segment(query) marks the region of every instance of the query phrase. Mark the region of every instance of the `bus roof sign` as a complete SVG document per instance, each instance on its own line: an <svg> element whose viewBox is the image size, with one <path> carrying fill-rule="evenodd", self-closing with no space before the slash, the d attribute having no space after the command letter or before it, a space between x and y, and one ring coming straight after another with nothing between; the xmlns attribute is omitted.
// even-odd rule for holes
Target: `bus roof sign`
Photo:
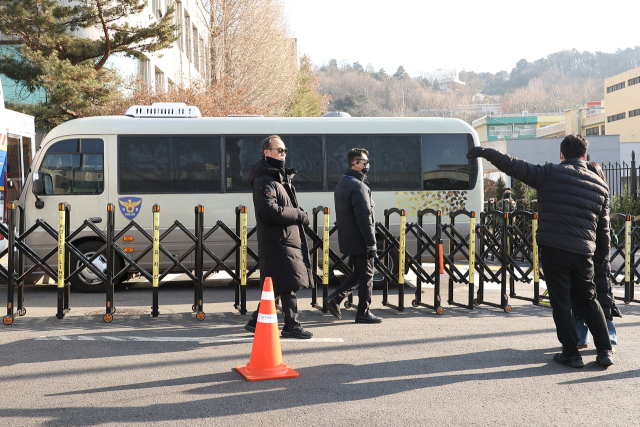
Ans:
<svg viewBox="0 0 640 427"><path fill-rule="evenodd" d="M131 106L124 115L139 118L178 118L201 118L201 113L198 107L192 106L188 106L184 103L154 103L150 106Z"/></svg>

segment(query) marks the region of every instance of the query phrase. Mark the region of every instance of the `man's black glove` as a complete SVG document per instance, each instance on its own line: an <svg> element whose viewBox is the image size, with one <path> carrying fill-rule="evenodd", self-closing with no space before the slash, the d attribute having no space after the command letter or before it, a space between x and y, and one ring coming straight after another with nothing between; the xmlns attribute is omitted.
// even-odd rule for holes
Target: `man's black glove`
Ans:
<svg viewBox="0 0 640 427"><path fill-rule="evenodd" d="M302 224L304 226L308 226L310 223L309 217L307 213L299 207L298 210L299 215L298 222Z"/></svg>
<svg viewBox="0 0 640 427"><path fill-rule="evenodd" d="M483 157L483 153L485 149L482 147L474 147L468 151L467 156L468 159L480 157Z"/></svg>
<svg viewBox="0 0 640 427"><path fill-rule="evenodd" d="M367 258L370 259L374 258L375 257L377 253L377 249L376 245L372 245L367 247Z"/></svg>

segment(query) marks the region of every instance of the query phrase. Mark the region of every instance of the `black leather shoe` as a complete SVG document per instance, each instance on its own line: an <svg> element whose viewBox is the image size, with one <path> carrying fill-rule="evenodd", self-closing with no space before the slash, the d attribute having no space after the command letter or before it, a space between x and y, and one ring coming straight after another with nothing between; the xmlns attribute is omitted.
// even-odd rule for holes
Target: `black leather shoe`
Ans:
<svg viewBox="0 0 640 427"><path fill-rule="evenodd" d="M573 368L583 368L584 366L583 359L579 356L574 358L570 358L561 353L557 353L559 354L554 354L553 359L556 363L564 364Z"/></svg>
<svg viewBox="0 0 640 427"><path fill-rule="evenodd" d="M607 367L614 364L612 356L612 351L611 351L605 350L607 351L598 352L596 359L596 362L603 366Z"/></svg>
<svg viewBox="0 0 640 427"><path fill-rule="evenodd" d="M355 322L358 323L381 323L383 320L383 318L374 315L370 312L366 313L368 314L363 315L357 314L355 318Z"/></svg>
<svg viewBox="0 0 640 427"><path fill-rule="evenodd" d="M337 318L341 320L342 316L339 305L336 300L334 295L331 295L324 300L327 304L327 307L330 313Z"/></svg>
<svg viewBox="0 0 640 427"><path fill-rule="evenodd" d="M304 328L300 327L292 330L285 330L283 329L281 333L281 337L285 338L308 339L309 339L313 337L313 333L304 329Z"/></svg>
<svg viewBox="0 0 640 427"><path fill-rule="evenodd" d="M251 333L255 333L256 327L256 322L252 320L251 320L245 325L244 329Z"/></svg>

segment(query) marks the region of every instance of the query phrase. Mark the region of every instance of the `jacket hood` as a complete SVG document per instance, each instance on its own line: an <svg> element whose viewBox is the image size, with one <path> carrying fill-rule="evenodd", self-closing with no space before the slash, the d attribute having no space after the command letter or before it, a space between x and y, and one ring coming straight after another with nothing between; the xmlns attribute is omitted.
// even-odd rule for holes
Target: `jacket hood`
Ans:
<svg viewBox="0 0 640 427"><path fill-rule="evenodd" d="M261 159L252 166L248 175L248 182L252 187L254 181L259 177L265 175L269 175L280 183L284 183L284 178L281 173L281 171L268 163L263 159ZM297 171L292 168L285 168L285 173L288 177L292 179Z"/></svg>

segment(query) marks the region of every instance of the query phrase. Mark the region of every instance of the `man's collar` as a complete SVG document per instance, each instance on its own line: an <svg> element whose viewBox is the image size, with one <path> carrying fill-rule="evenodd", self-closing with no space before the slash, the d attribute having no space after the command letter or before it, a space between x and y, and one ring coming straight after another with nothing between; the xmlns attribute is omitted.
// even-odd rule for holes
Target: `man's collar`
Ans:
<svg viewBox="0 0 640 427"><path fill-rule="evenodd" d="M586 161L580 158L568 158L570 159L565 159L565 160L561 162L561 164L580 165L586 167Z"/></svg>
<svg viewBox="0 0 640 427"><path fill-rule="evenodd" d="M364 176L365 175L360 172L350 168L343 174L346 176L350 176L355 178L363 182Z"/></svg>

